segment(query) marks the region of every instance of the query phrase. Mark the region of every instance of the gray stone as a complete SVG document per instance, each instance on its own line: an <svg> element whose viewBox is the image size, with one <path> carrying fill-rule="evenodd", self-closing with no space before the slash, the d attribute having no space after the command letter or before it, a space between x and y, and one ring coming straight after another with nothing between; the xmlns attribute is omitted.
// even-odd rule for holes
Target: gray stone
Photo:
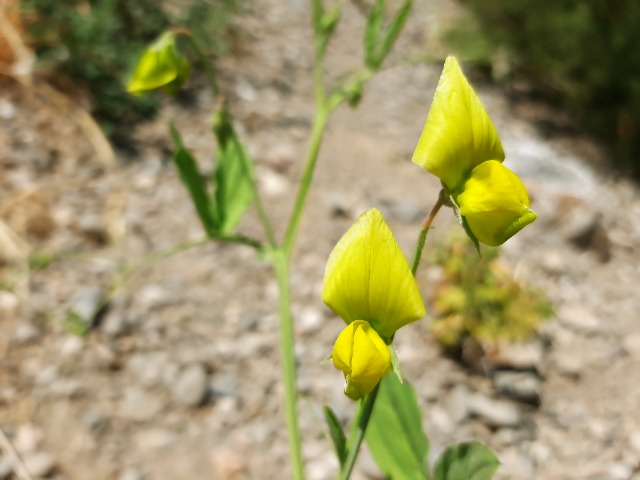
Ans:
<svg viewBox="0 0 640 480"><path fill-rule="evenodd" d="M118 478L118 480L144 480L148 477L144 471L137 469L130 468L123 471Z"/></svg>
<svg viewBox="0 0 640 480"><path fill-rule="evenodd" d="M87 428L87 429L96 431L104 428L108 424L108 419L101 411L91 410L84 415L83 419L83 423Z"/></svg>
<svg viewBox="0 0 640 480"><path fill-rule="evenodd" d="M297 320L296 324L300 332L304 334L313 334L319 330L323 323L324 317L322 312L318 309L310 307L307 307L300 312L296 319Z"/></svg>
<svg viewBox="0 0 640 480"><path fill-rule="evenodd" d="M154 418L163 408L163 403L159 398L144 391L136 387L130 387L125 390L124 396L121 401L119 407L119 413L122 417L133 420L142 421Z"/></svg>
<svg viewBox="0 0 640 480"><path fill-rule="evenodd" d="M454 424L459 423L466 418L468 414L467 399L469 395L469 390L464 386L460 385L455 387L447 397L447 401L444 407L449 417Z"/></svg>
<svg viewBox="0 0 640 480"><path fill-rule="evenodd" d="M470 414L477 417L484 423L491 427L515 427L522 423L522 418L519 409L513 404L507 401L497 400L482 394L470 394L467 399L467 407Z"/></svg>
<svg viewBox="0 0 640 480"><path fill-rule="evenodd" d="M60 351L60 355L61 359L69 361L70 360L75 360L80 354L84 348L84 340L80 337L73 335L69 335L63 342Z"/></svg>
<svg viewBox="0 0 640 480"><path fill-rule="evenodd" d="M560 373L568 377L575 379L579 378L582 374L584 367L584 361L576 354L570 351L557 351L553 358L555 366Z"/></svg>
<svg viewBox="0 0 640 480"><path fill-rule="evenodd" d="M13 472L13 465L11 460L8 455L0 455L0 480L9 480Z"/></svg>
<svg viewBox="0 0 640 480"><path fill-rule="evenodd" d="M557 313L557 316L560 322L567 327L579 332L588 333L592 333L600 329L600 322L592 313L583 306L579 304L566 304L561 306Z"/></svg>
<svg viewBox="0 0 640 480"><path fill-rule="evenodd" d="M544 350L541 340L535 340L524 343L511 343L503 342L484 347L486 354L484 360L491 368L504 367L518 369L533 369L538 370L541 364L543 358Z"/></svg>
<svg viewBox="0 0 640 480"><path fill-rule="evenodd" d="M41 429L31 424L23 424L18 427L14 435L13 444L15 449L22 454L35 451L37 450L43 437L43 433Z"/></svg>
<svg viewBox="0 0 640 480"><path fill-rule="evenodd" d="M39 451L37 452L29 452L23 455L22 458L26 468L33 477L45 477L53 473L56 467L56 459L48 452Z"/></svg>
<svg viewBox="0 0 640 480"><path fill-rule="evenodd" d="M88 329L93 327L97 317L100 312L106 305L106 296L103 290L98 287L89 287L79 291L72 299L68 311Z"/></svg>
<svg viewBox="0 0 640 480"><path fill-rule="evenodd" d="M81 233L88 239L100 245L103 245L107 243L109 239L109 234L104 219L100 216L92 213L82 216L78 222L78 227Z"/></svg>
<svg viewBox="0 0 640 480"><path fill-rule="evenodd" d="M501 371L495 373L493 379L496 390L501 394L518 401L524 402L535 405L539 405L541 400L542 384L541 380L536 374L527 372L521 372Z"/></svg>
<svg viewBox="0 0 640 480"><path fill-rule="evenodd" d="M17 310L19 305L19 301L17 296L11 292L2 290L4 291L0 291L0 315L3 315L9 317L15 314Z"/></svg>
<svg viewBox="0 0 640 480"><path fill-rule="evenodd" d="M40 335L40 331L34 326L30 323L24 322L20 322L16 327L11 335L11 343L15 345L23 345L31 343L37 341Z"/></svg>
<svg viewBox="0 0 640 480"><path fill-rule="evenodd" d="M208 379L207 372L201 364L195 363L187 366L179 373L178 377L173 386L172 391L175 402L186 407L195 407L201 405L206 397L208 385Z"/></svg>
<svg viewBox="0 0 640 480"><path fill-rule="evenodd" d="M151 284L142 288L138 293L135 298L137 305L141 307L144 311L148 311L157 308L163 307L171 303L171 298L167 290L162 286L155 284Z"/></svg>

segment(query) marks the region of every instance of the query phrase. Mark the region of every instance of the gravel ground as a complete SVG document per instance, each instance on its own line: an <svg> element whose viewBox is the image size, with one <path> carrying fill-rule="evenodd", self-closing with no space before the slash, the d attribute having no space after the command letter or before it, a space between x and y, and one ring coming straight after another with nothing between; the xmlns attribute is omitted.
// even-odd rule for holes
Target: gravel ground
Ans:
<svg viewBox="0 0 640 480"><path fill-rule="evenodd" d="M184 241L201 238L201 228L168 158L167 120L172 118L207 169L213 144L208 125L214 99L202 88L192 88L191 102L169 101L158 120L136 130L137 151L117 166L101 164L73 118L42 95L5 83L0 91L0 216L19 238L2 238L2 276L14 289L0 292L0 425L35 477L66 479L162 480L179 478L233 480L289 478L288 457L279 379L277 289L269 267L243 246L210 244L175 255L135 273L113 292L121 268ZM442 356L429 331L428 319L398 332L399 356L422 404L433 459L450 443L475 438L492 445L503 464L496 479L640 479L640 295L640 225L640 194L635 184L589 166L603 154L596 143L584 137L543 136L535 126L538 105L512 105L498 89L477 88L502 137L509 166L523 177L539 219L504 246L504 257L518 277L546 291L556 312L532 343L497 348L479 375ZM354 406L342 393L342 375L329 365L321 365L343 325L320 301L324 264L333 245L359 214L374 205L383 211L403 250L410 252L423 217L437 197L438 182L409 162L441 69L439 65L404 65L383 72L370 83L358 110L340 109L330 124L302 225L292 275L304 452L309 480L334 479L337 465L323 430L320 408L327 403L347 422ZM266 0L238 21L245 34L241 53L223 60L219 67L244 139L256 160L261 190L280 235L290 210L313 115L308 2ZM443 1L428 5L418 2L395 58L431 48L437 31L456 11ZM330 78L359 62L363 17L348 3L326 68ZM455 226L454 217L445 211L438 219L427 248ZM25 247L54 259L28 272L22 260ZM380 479L372 460L365 453L353 478ZM417 277L425 297L438 272L425 264ZM259 237L261 233L255 212L250 211L239 230ZM9 454L0 452L0 479L12 478ZM79 329L89 329L84 337L72 334Z"/></svg>

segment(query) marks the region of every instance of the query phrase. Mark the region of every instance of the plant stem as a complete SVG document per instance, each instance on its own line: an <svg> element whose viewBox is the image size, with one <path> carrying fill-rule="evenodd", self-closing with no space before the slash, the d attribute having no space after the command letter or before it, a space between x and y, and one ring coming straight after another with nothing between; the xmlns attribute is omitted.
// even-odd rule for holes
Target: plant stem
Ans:
<svg viewBox="0 0 640 480"><path fill-rule="evenodd" d="M294 343L293 320L291 309L289 272L289 257L284 251L277 251L274 258L274 268L279 290L280 336L280 353L285 393L285 412L290 451L290 456L292 468L292 479L297 480L304 480L304 469L301 445L301 437L298 423L297 404L298 398L296 382L296 377Z"/></svg>
<svg viewBox="0 0 640 480"><path fill-rule="evenodd" d="M339 480L347 480L349 479L356 462L361 445L365 435L369 420L371 416L379 388L380 384L378 383L372 392L360 401L358 411L354 420L355 428L352 428L349 438L347 458L341 470Z"/></svg>
<svg viewBox="0 0 640 480"><path fill-rule="evenodd" d="M177 29L176 33L180 34L187 38L189 44L192 48L205 71L210 86L216 96L221 95L221 89L214 72L206 56L200 48L196 41L193 38L192 34L188 30L182 29Z"/></svg>
<svg viewBox="0 0 640 480"><path fill-rule="evenodd" d="M420 262L422 253L427 235L432 223L443 204L443 194L441 192L436 203L431 210L424 223L421 230L417 241L411 266L411 271L414 277L415 276Z"/></svg>

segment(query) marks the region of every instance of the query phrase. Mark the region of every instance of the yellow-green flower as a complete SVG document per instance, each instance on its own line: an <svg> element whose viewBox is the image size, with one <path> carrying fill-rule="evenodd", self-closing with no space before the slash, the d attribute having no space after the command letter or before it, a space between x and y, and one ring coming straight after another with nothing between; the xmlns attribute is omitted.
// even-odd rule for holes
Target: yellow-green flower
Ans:
<svg viewBox="0 0 640 480"><path fill-rule="evenodd" d="M355 400L359 399L371 392L380 379L391 369L391 356L388 347L369 323L363 320L356 320L345 327L334 344L332 355L332 360L335 367L344 373L346 382L345 389L345 394Z"/></svg>
<svg viewBox="0 0 640 480"><path fill-rule="evenodd" d="M166 32L147 49L138 62L127 87L127 92L137 95L161 88L170 94L176 93L180 87L188 78L190 74L190 67L185 57L181 55L176 46L176 35L172 32Z"/></svg>
<svg viewBox="0 0 640 480"><path fill-rule="evenodd" d="M454 205L474 239L491 246L500 245L524 227L535 220L536 215L529 207L530 203L526 188L517 176L501 164L506 156L495 128L482 104L462 72L455 57L447 57L424 128L413 156L413 162L440 178Z"/></svg>
<svg viewBox="0 0 640 480"><path fill-rule="evenodd" d="M348 325L338 338L332 357L336 367L344 372L347 383L345 393L352 398L359 398L370 391L391 366L390 354L379 346L389 344L396 330L407 324L422 318L425 314L424 304L407 262L379 210L371 209L361 216L339 241L331 254L326 267L322 298Z"/></svg>
<svg viewBox="0 0 640 480"><path fill-rule="evenodd" d="M512 172L498 161L491 160L480 164L472 170L471 175L465 183L462 192L458 195L456 200L462 216L466 219L468 226L478 240L483 243L490 246L499 246L524 227L536 219L536 215L529 207L529 198L526 190L520 179Z"/></svg>
<svg viewBox="0 0 640 480"><path fill-rule="evenodd" d="M451 193L456 192L461 186L471 170L482 162L490 160L504 161L505 154L496 130L484 107L462 72L456 58L450 56L446 60L423 131L413 155L413 162L441 179Z"/></svg>

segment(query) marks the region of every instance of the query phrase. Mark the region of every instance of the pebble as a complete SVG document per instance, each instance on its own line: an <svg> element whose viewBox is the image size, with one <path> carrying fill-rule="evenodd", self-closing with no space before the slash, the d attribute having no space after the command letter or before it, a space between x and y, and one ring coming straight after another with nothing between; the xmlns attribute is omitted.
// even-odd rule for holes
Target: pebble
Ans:
<svg viewBox="0 0 640 480"><path fill-rule="evenodd" d="M208 383L208 379L207 372L201 364L195 363L187 366L179 373L178 377L173 386L172 391L175 402L186 407L195 407L201 405L205 399L207 393Z"/></svg>
<svg viewBox="0 0 640 480"><path fill-rule="evenodd" d="M562 324L576 331L584 333L592 333L596 331L600 328L600 322L592 313L583 306L578 304L566 304L561 306L557 313L557 317Z"/></svg>
<svg viewBox="0 0 640 480"><path fill-rule="evenodd" d="M105 305L105 300L106 296L103 290L98 287L88 287L76 293L72 299L68 310L74 314L85 326L88 329L94 326L94 324L98 315Z"/></svg>
<svg viewBox="0 0 640 480"><path fill-rule="evenodd" d="M105 414L100 411L95 410L91 410L85 414L82 420L87 429L96 431L101 429L107 425L108 419Z"/></svg>
<svg viewBox="0 0 640 480"><path fill-rule="evenodd" d="M0 480L9 480L13 472L13 463L8 455L0 455Z"/></svg>
<svg viewBox="0 0 640 480"><path fill-rule="evenodd" d="M171 303L171 297L165 288L156 284L150 284L142 288L138 293L135 298L137 304L144 312L166 306Z"/></svg>
<svg viewBox="0 0 640 480"><path fill-rule="evenodd" d="M133 420L142 421L149 420L155 417L163 408L163 403L159 398L137 387L128 387L125 391L123 397L120 402L119 409L119 415L125 418Z"/></svg>
<svg viewBox="0 0 640 480"><path fill-rule="evenodd" d="M3 290L0 293L0 315L10 316L15 314L19 305L19 301L17 296L11 292Z"/></svg>
<svg viewBox="0 0 640 480"><path fill-rule="evenodd" d="M21 457L25 465L25 466L32 476L37 477L45 477L53 473L56 467L56 459L48 452L39 451L37 452L28 452Z"/></svg>
<svg viewBox="0 0 640 480"><path fill-rule="evenodd" d="M24 345L37 341L40 335L40 331L34 326L30 323L24 322L20 322L15 328L11 336L11 343L17 346Z"/></svg>
<svg viewBox="0 0 640 480"><path fill-rule="evenodd" d="M466 418L468 414L467 399L469 395L468 387L460 385L454 387L448 396L447 401L444 407L451 421L455 424L459 423Z"/></svg>
<svg viewBox="0 0 640 480"><path fill-rule="evenodd" d="M291 188L291 186L286 176L282 174L267 168L261 168L258 177L261 189L267 198L279 198L286 194Z"/></svg>
<svg viewBox="0 0 640 480"><path fill-rule="evenodd" d="M105 222L103 218L97 214L92 213L82 216L78 222L78 227L80 231L86 238L99 245L103 245L108 244L109 236Z"/></svg>
<svg viewBox="0 0 640 480"><path fill-rule="evenodd" d="M19 453L23 454L28 452L32 452L37 450L43 438L43 433L41 429L31 424L23 424L18 427L14 435L13 444L15 448Z"/></svg>
<svg viewBox="0 0 640 480"><path fill-rule="evenodd" d="M634 333L627 336L623 339L623 348L626 354L633 358L640 359L640 333Z"/></svg>
<svg viewBox="0 0 640 480"><path fill-rule="evenodd" d="M166 430L155 428L137 433L134 440L137 446L138 451L162 450L171 447L175 441L175 435Z"/></svg>
<svg viewBox="0 0 640 480"><path fill-rule="evenodd" d="M491 427L513 427L517 426L522 422L522 418L520 412L516 406L510 402L494 399L482 394L472 394L467 397L467 407L470 414L477 417L486 424Z"/></svg>
<svg viewBox="0 0 640 480"><path fill-rule="evenodd" d="M306 335L315 333L319 330L323 323L324 317L322 312L318 309L310 307L305 307L302 311L296 318L296 325L301 333Z"/></svg>
<svg viewBox="0 0 640 480"><path fill-rule="evenodd" d="M66 360L75 360L80 354L83 351L85 344L84 340L80 337L73 335L69 335L62 343L60 350L60 355L61 359Z"/></svg>
<svg viewBox="0 0 640 480"><path fill-rule="evenodd" d="M542 362L544 354L544 349L541 340L536 340L524 343L508 343L504 342L485 347L486 354L484 360L490 366L494 368L499 367L504 367L518 369L531 369L538 370Z"/></svg>
<svg viewBox="0 0 640 480"><path fill-rule="evenodd" d="M539 405L541 401L542 382L536 374L528 372L499 371L494 374L493 381L497 392L515 400L535 405Z"/></svg>
<svg viewBox="0 0 640 480"><path fill-rule="evenodd" d="M123 471L118 478L118 480L145 480L147 477L146 473L142 470L129 468Z"/></svg>
<svg viewBox="0 0 640 480"><path fill-rule="evenodd" d="M585 366L583 360L573 352L569 351L557 351L553 357L553 361L558 371L562 374L573 379L577 379L581 376Z"/></svg>

